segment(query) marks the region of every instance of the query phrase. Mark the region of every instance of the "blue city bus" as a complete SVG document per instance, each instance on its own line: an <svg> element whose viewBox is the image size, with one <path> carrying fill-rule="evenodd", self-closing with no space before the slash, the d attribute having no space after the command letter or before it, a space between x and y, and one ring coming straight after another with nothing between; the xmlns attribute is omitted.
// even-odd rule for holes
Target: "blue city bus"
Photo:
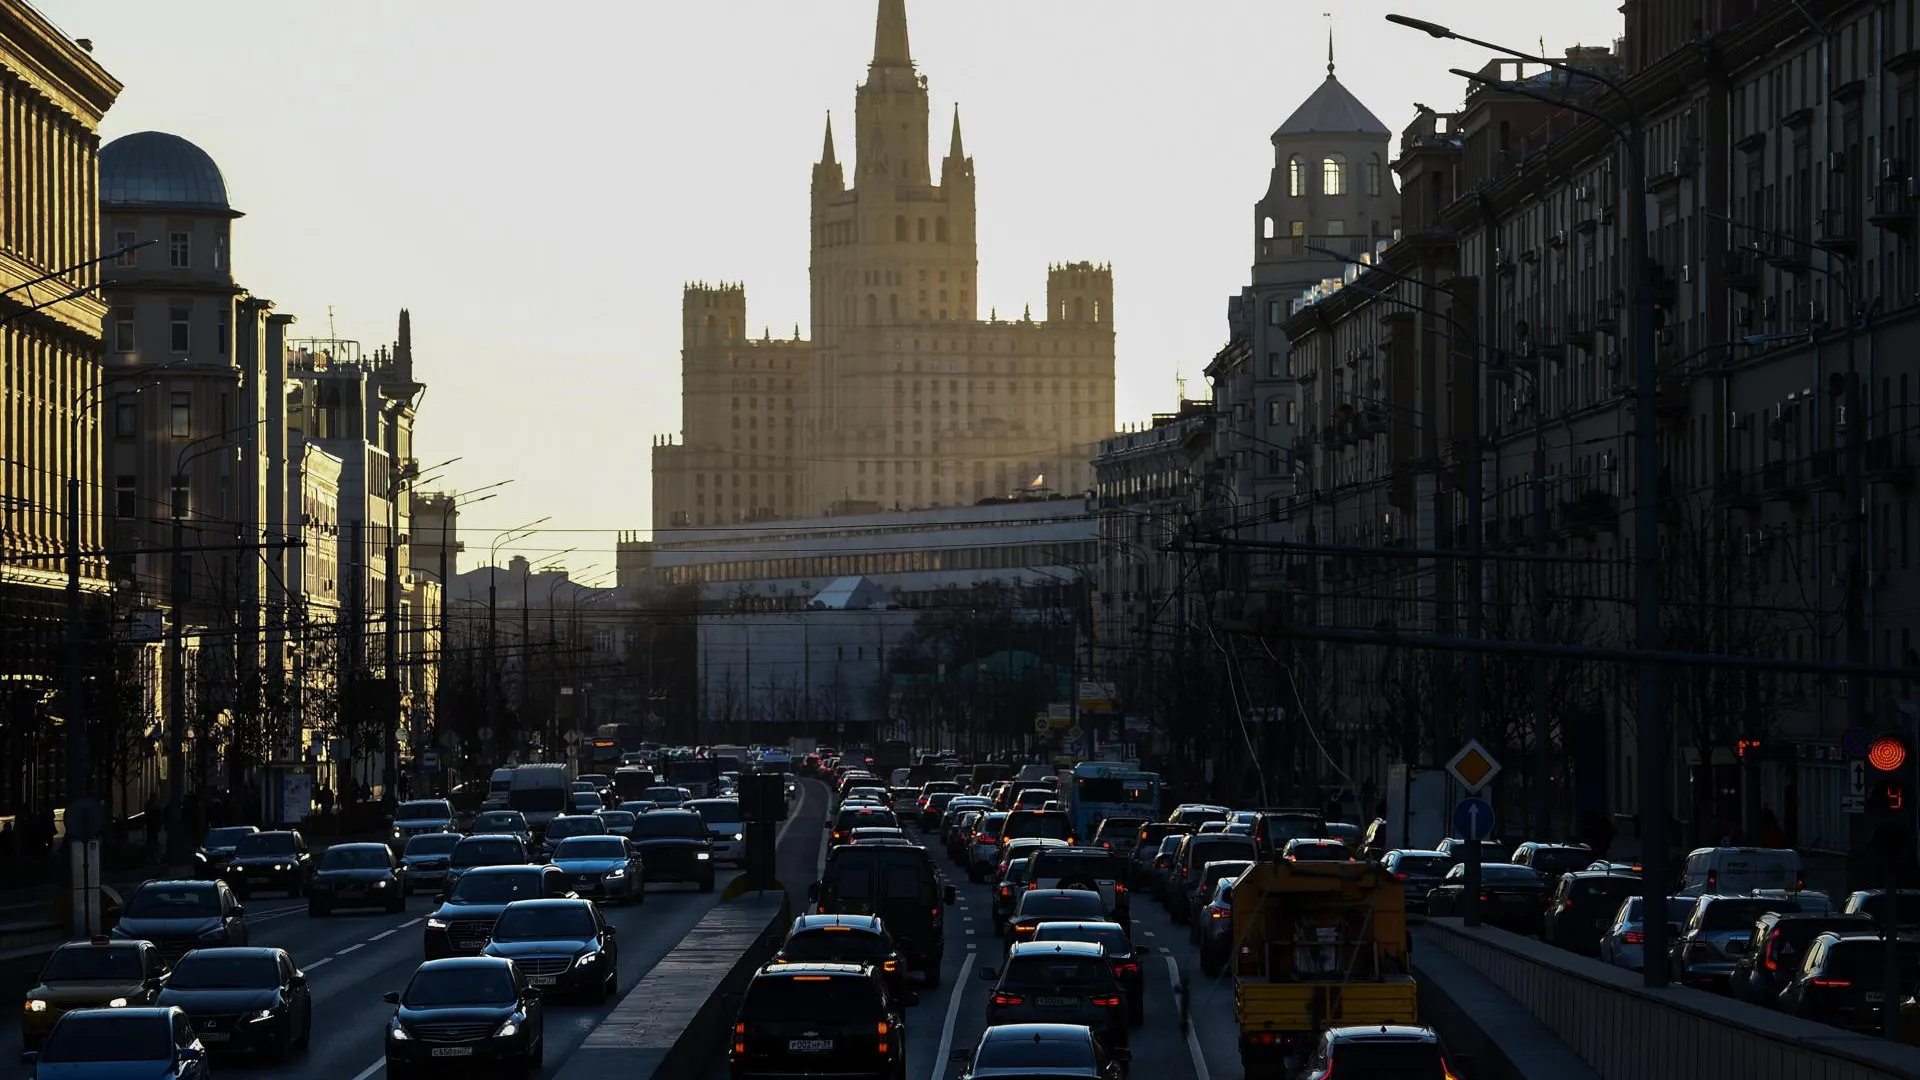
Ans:
<svg viewBox="0 0 1920 1080"><path fill-rule="evenodd" d="M1100 821L1110 817L1139 817L1154 819L1158 813L1161 779L1157 774L1143 771L1128 762L1086 761L1074 766L1066 804L1072 819L1074 836L1092 838Z"/></svg>

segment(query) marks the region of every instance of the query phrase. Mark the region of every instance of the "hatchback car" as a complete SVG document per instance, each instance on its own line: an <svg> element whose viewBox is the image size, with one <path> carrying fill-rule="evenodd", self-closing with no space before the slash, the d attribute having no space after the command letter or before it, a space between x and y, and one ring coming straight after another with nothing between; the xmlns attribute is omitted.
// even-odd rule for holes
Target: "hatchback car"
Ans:
<svg viewBox="0 0 1920 1080"><path fill-rule="evenodd" d="M881 918L871 915L802 915L795 920L774 959L782 963L816 963L821 962L874 965L882 971L891 991L897 999L905 1000L909 990L906 980L908 965Z"/></svg>
<svg viewBox="0 0 1920 1080"><path fill-rule="evenodd" d="M1088 1027L1070 1024L1036 1023L1032 1024L1007 1024L986 1028L974 1049L954 1051L952 1059L966 1068L961 1080L1032 1080L1039 1077L1056 1080L1122 1080L1131 1053L1125 1048L1106 1048Z"/></svg>
<svg viewBox="0 0 1920 1080"><path fill-rule="evenodd" d="M1007 863L995 888L992 899L992 928L996 935L1003 934L1007 923L1030 878L1031 859L1020 857Z"/></svg>
<svg viewBox="0 0 1920 1080"><path fill-rule="evenodd" d="M39 1076L69 1078L142 1076L163 1080L204 1080L212 1074L205 1057L205 1048L180 1009L125 1007L77 1010L62 1017L39 1050L23 1052L22 1059Z"/></svg>
<svg viewBox="0 0 1920 1080"><path fill-rule="evenodd" d="M1454 1074L1447 1064L1444 1046L1434 1030L1426 1027L1388 1024L1330 1028L1321 1036L1300 1075L1301 1080L1333 1080L1346 1077L1387 1076L1409 1080L1452 1080Z"/></svg>
<svg viewBox="0 0 1920 1080"><path fill-rule="evenodd" d="M1011 947L1029 939L1039 923L1049 921L1070 921L1093 922L1109 921L1107 907L1099 893L1086 890L1058 889L1029 889L1021 895L1007 926L1007 939Z"/></svg>
<svg viewBox="0 0 1920 1080"><path fill-rule="evenodd" d="M199 1039L214 1052L255 1052L278 1060L310 1044L312 1007L307 978L284 949L243 947L194 950L175 966L155 1001L158 1006L178 1008L187 1015Z"/></svg>
<svg viewBox="0 0 1920 1080"><path fill-rule="evenodd" d="M994 984L986 1016L988 1026L1017 1023L1067 1023L1088 1026L1109 1047L1127 1046L1129 1026L1126 997L1101 945L1075 941L1026 942L1013 945L1002 969L982 968L978 977Z"/></svg>
<svg viewBox="0 0 1920 1080"><path fill-rule="evenodd" d="M1410 913L1425 914L1427 910L1427 893L1440 884L1452 861L1446 854L1434 850L1396 849L1386 852L1382 860L1383 868L1403 884L1405 909Z"/></svg>
<svg viewBox="0 0 1920 1080"><path fill-rule="evenodd" d="M728 1044L729 1074L738 1080L748 1077L856 1076L906 1080L907 1001L892 994L882 972L874 965L834 963L771 963L758 971L741 997Z"/></svg>
<svg viewBox="0 0 1920 1080"><path fill-rule="evenodd" d="M1599 960L1612 966L1638 972L1643 971L1645 938L1642 916L1642 897L1631 896L1622 901L1609 926L1603 930L1599 946ZM1672 942L1680 937L1682 927L1689 916L1693 905L1692 898L1670 896L1666 901L1667 941Z"/></svg>
<svg viewBox="0 0 1920 1080"><path fill-rule="evenodd" d="M1598 956L1600 939L1624 900L1642 888L1640 878L1579 870L1562 873L1554 881L1544 914L1541 935L1543 941L1584 956Z"/></svg>
<svg viewBox="0 0 1920 1080"><path fill-rule="evenodd" d="M1853 1031L1877 1035L1882 1031L1887 944L1877 933L1841 934L1829 932L1817 936L1809 947L1801 967L1779 996L1779 1008L1790 1014ZM1920 939L1902 936L1897 943L1897 985L1904 990L1913 986L1920 971Z"/></svg>
<svg viewBox="0 0 1920 1080"><path fill-rule="evenodd" d="M578 994L595 1003L603 1003L617 990L618 966L616 928L606 923L598 907L590 901L576 898L523 900L508 904L498 917L482 955L510 959L531 986L547 994L562 993Z"/></svg>
<svg viewBox="0 0 1920 1080"><path fill-rule="evenodd" d="M1781 992L1801 969L1807 947L1821 934L1831 932L1843 934L1875 931L1872 920L1862 915L1811 913L1771 912L1761 915L1755 925L1752 938L1741 954L1729 978L1729 994L1737 999L1769 1007L1776 1006Z"/></svg>
<svg viewBox="0 0 1920 1080"><path fill-rule="evenodd" d="M385 1033L386 1080L406 1080L429 1068L505 1068L516 1076L536 1073L544 1058L544 1010L539 990L532 988L512 962L494 957L464 957L427 961L415 971L404 990L385 994L383 1000L397 1007Z"/></svg>
<svg viewBox="0 0 1920 1080"><path fill-rule="evenodd" d="M1766 913L1798 910L1791 901L1744 897L1708 895L1697 898L1686 922L1671 947L1672 980L1679 985L1725 988L1739 959L1744 954L1758 919Z"/></svg>
<svg viewBox="0 0 1920 1080"><path fill-rule="evenodd" d="M1144 970L1145 957L1152 952L1151 946L1135 944L1126 926L1113 922L1086 922L1051 921L1038 924L1031 939L1035 942L1066 941L1084 942L1100 946L1119 984L1127 996L1128 1022L1136 1028L1144 1023L1147 979Z"/></svg>

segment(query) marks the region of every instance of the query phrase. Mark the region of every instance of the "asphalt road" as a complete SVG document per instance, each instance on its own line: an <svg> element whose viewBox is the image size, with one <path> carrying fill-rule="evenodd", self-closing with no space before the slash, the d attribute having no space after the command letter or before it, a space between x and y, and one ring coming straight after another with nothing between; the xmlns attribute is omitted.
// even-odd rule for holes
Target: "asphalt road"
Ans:
<svg viewBox="0 0 1920 1080"><path fill-rule="evenodd" d="M319 919L307 916L304 900L260 898L248 903L250 944L286 948L309 976L314 1005L312 1049L278 1066L239 1058L217 1063L219 1073L308 1080L373 1080L384 1073L383 1039L393 1008L380 1000L384 992L401 989L423 958L424 918L434 905L428 896L414 896L403 915L345 913ZM650 887L644 906L608 906L607 920L619 930L619 987L623 995L709 911L735 872L722 871L715 893L701 894L691 885L663 884ZM826 791L814 785L802 788L780 840L780 863L798 868L812 865L820 846ZM554 1003L548 1014L545 1075L554 1075L614 1002L600 1007ZM20 1035L17 1022L0 1034L0 1062L19 1062ZM15 1064L8 1075L25 1075L25 1068Z"/></svg>
<svg viewBox="0 0 1920 1080"><path fill-rule="evenodd" d="M1144 895L1135 898L1133 912L1136 941L1156 948L1150 958L1145 1025L1131 1031L1132 1075L1143 1080L1238 1080L1242 1075L1237 1052L1230 985L1202 986L1195 952L1189 947L1186 927L1173 925L1160 907ZM947 883L955 886L959 895L947 918L947 944L940 988L926 992L908 1015L908 1080L951 1080L964 1071L949 1061L952 1051L972 1048L985 1026L985 1010L991 987L976 974L982 967L998 967L1004 944L992 932L991 886L969 884L964 870L948 861L936 838L926 842ZM1180 973L1190 973L1194 986L1196 1015L1203 1004L1215 1014L1211 1023L1195 1023L1192 1038L1180 1031L1175 987ZM782 850L782 880L802 903L805 889L786 869L790 856L797 857L801 841L796 834ZM821 805L827 790L811 780L800 784L811 807ZM717 1057L701 1080L723 1080L727 1075L724 1059ZM824 850L816 845L806 881L816 879Z"/></svg>

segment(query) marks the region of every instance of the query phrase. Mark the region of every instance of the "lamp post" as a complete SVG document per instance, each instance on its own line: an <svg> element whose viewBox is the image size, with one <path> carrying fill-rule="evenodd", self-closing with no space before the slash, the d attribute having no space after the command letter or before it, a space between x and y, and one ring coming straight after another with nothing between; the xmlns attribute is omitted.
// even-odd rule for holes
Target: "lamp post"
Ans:
<svg viewBox="0 0 1920 1080"><path fill-rule="evenodd" d="M530 535L551 519L550 515L496 534L490 548L487 607L488 619L487 658L487 704L490 730L498 731L500 684L497 647L497 565L499 549L504 545Z"/></svg>
<svg viewBox="0 0 1920 1080"><path fill-rule="evenodd" d="M1628 171L1628 276L1631 299L1635 387L1634 481L1639 489L1634 521L1635 649L1652 653L1661 649L1661 582L1658 471L1658 373L1656 329L1657 306L1651 279L1651 250L1648 229L1644 117L1626 88L1612 76L1457 33L1444 26L1398 14L1387 19L1444 40L1456 40L1594 81L1619 99L1627 118L1624 126L1594 109L1548 97L1521 86L1454 69L1454 73L1473 81L1553 104L1599 121L1626 145ZM1654 917L1663 910L1667 888L1667 826L1669 813L1668 723L1664 667L1645 660L1637 666L1636 739L1640 767L1639 788L1645 919L1645 952L1650 958L1667 955L1668 935L1665 919ZM1643 964L1645 986L1659 989L1669 981L1667 964Z"/></svg>
<svg viewBox="0 0 1920 1080"><path fill-rule="evenodd" d="M438 552L438 580L440 585L439 632L441 644L441 664L435 682L434 705L434 733L436 737L446 715L447 680L444 668L450 627L450 558L451 526L461 506L475 504L497 497L497 489L513 482L509 479L465 491L442 493L445 505L441 518ZM471 496L487 491L476 499ZM442 776L447 772L443 765Z"/></svg>

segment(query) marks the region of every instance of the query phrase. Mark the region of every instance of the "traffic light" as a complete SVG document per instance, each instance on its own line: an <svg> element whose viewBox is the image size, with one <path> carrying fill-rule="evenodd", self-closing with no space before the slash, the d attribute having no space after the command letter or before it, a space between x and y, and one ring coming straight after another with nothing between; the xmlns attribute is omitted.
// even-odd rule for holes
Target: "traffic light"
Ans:
<svg viewBox="0 0 1920 1080"><path fill-rule="evenodd" d="M1868 802L1869 809L1876 814L1891 815L1910 810L1908 799L1906 782L1902 777L1886 774L1878 778L1871 786Z"/></svg>
<svg viewBox="0 0 1920 1080"><path fill-rule="evenodd" d="M1909 755L1906 739L1896 734L1882 734L1871 743L1868 750L1867 761L1872 768L1879 772L1888 774L1895 773L1907 762Z"/></svg>

